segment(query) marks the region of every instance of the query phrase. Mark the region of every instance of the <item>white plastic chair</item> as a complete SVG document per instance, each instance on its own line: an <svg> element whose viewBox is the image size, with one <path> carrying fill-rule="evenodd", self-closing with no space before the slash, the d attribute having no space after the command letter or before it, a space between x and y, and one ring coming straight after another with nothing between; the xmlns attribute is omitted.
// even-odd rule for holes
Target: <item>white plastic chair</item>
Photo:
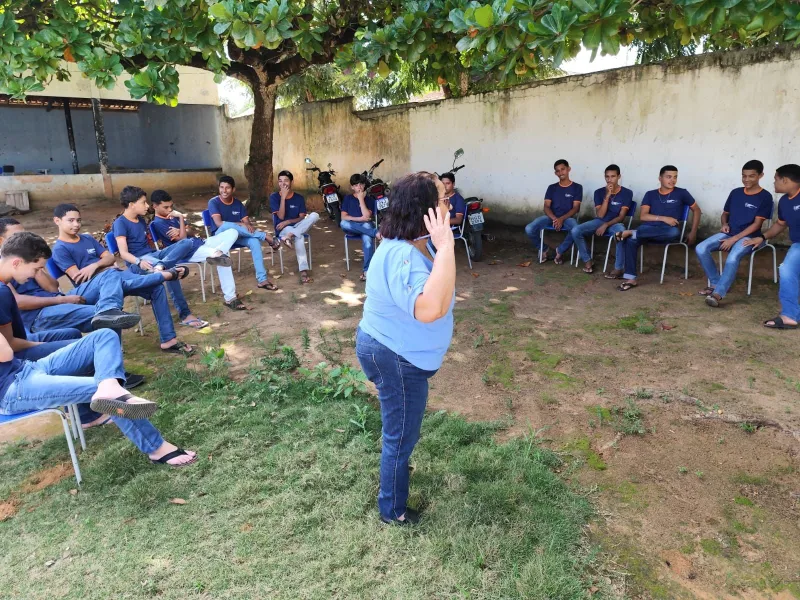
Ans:
<svg viewBox="0 0 800 600"><path fill-rule="evenodd" d="M773 282L778 283L777 256L777 252L775 246L767 242L750 253L749 268L747 290L747 296L751 295L754 259L755 255L763 249L770 248L773 254ZM719 250L719 271L721 275L724 266L723 257L723 251ZM770 219L767 220L766 229L771 227L775 209L773 207L773 214Z"/></svg>
<svg viewBox="0 0 800 600"><path fill-rule="evenodd" d="M178 263L177 266L182 266L188 269L192 267L192 266L197 267L199 275L201 286L202 302L206 303L205 280L207 263L204 260L202 263L190 262L186 262ZM157 249L160 249L164 246L158 241L157 233L152 221L149 226L149 232ZM212 285L212 293L214 293L213 284Z"/></svg>
<svg viewBox="0 0 800 600"><path fill-rule="evenodd" d="M686 224L690 207L685 205L681 220L682 222L681 233L679 241L667 243L652 242L651 245L664 245L664 253L662 265L660 284L663 284L668 251L671 246L679 245L683 247L685 251L685 271L684 278L688 280L688 272L689 250L688 244L684 240ZM643 272L643 263L644 243L640 247L640 264L639 273Z"/></svg>

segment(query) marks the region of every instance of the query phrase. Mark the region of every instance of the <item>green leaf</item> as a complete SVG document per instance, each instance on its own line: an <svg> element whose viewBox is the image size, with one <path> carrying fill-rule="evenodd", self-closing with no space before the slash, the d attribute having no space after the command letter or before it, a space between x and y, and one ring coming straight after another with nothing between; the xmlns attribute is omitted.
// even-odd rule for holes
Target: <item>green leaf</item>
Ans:
<svg viewBox="0 0 800 600"><path fill-rule="evenodd" d="M486 47L487 54L488 53L494 53L497 48L498 45L497 36L491 36L488 41Z"/></svg>
<svg viewBox="0 0 800 600"><path fill-rule="evenodd" d="M468 36L464 36L458 41L456 45L456 49L460 52L466 52L470 48L472 43L472 39Z"/></svg>
<svg viewBox="0 0 800 600"><path fill-rule="evenodd" d="M592 50L596 50L599 46L601 42L601 23L595 23L595 24L586 29L582 42L585 47Z"/></svg>
<svg viewBox="0 0 800 600"><path fill-rule="evenodd" d="M481 27L486 28L491 27L494 23L494 13L491 5L487 4L480 7L475 10L473 16L477 24Z"/></svg>
<svg viewBox="0 0 800 600"><path fill-rule="evenodd" d="M686 17L686 22L689 27L693 27L702 24L714 11L716 7L712 2L705 2L691 7L687 7L685 11Z"/></svg>
<svg viewBox="0 0 800 600"><path fill-rule="evenodd" d="M572 0L572 4L582 12L586 14L587 13L595 12L598 8L588 0Z"/></svg>
<svg viewBox="0 0 800 600"><path fill-rule="evenodd" d="M223 21L230 21L233 19L233 15L229 9L224 2L220 2L209 7L208 11L211 16L218 20Z"/></svg>
<svg viewBox="0 0 800 600"><path fill-rule="evenodd" d="M377 70L380 76L384 78L388 77L391 73L391 70L385 61L381 60L378 64Z"/></svg>
<svg viewBox="0 0 800 600"><path fill-rule="evenodd" d="M506 48L510 50L515 50L519 47L521 42L519 34L517 30L512 28L507 28L504 35L504 40Z"/></svg>
<svg viewBox="0 0 800 600"><path fill-rule="evenodd" d="M746 32L751 32L758 31L762 29L764 24L764 14L756 14L755 16L745 28Z"/></svg>
<svg viewBox="0 0 800 600"><path fill-rule="evenodd" d="M719 6L715 11L712 19L711 28L711 33L717 33L721 30L723 25L724 25L727 14L727 10Z"/></svg>

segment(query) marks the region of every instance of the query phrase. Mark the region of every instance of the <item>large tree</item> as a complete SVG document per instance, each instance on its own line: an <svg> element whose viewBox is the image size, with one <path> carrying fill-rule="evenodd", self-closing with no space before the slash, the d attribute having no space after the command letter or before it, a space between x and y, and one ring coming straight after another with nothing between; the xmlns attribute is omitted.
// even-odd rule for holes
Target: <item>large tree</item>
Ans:
<svg viewBox="0 0 800 600"><path fill-rule="evenodd" d="M582 45L597 53L616 54L621 46L640 40L650 44L664 37L685 46L702 41L717 49L744 47L765 40L797 40L800 33L800 5L794 0L458 0L225 0L216 3L186 0L0 0L0 88L15 97L23 97L51 79L69 77L62 60L77 62L79 69L102 87L110 87L124 70L134 76L126 83L133 97L172 105L176 104L179 80L174 65L189 65L240 79L252 87L255 107L249 159L245 167L253 202L265 202L271 184L274 112L277 88L285 80L316 65L336 63L343 69L365 68L386 77L405 63L422 66L428 75L463 90L473 80L507 83L527 77L532 69L557 67L562 61L575 55Z"/></svg>

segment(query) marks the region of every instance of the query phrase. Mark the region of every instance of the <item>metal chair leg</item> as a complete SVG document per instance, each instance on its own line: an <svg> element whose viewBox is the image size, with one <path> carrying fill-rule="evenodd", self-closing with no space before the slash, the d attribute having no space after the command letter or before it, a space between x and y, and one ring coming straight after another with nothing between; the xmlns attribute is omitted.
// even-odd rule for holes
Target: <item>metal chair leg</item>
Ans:
<svg viewBox="0 0 800 600"><path fill-rule="evenodd" d="M205 280L205 269L206 263L203 261L202 265L198 265L199 276L200 278L201 288L202 302L206 304Z"/></svg>
<svg viewBox="0 0 800 600"><path fill-rule="evenodd" d="M685 280L688 280L688 272L689 252L688 245L684 244L681 244L684 246L685 254Z"/></svg>
<svg viewBox="0 0 800 600"><path fill-rule="evenodd" d="M141 318L140 303L140 297L138 296L134 296L136 312L140 317L140 320L138 326L140 336L144 336L143 326Z"/></svg>
<svg viewBox="0 0 800 600"><path fill-rule="evenodd" d="M643 259L644 245L640 245L640 261L639 272L643 274Z"/></svg>
<svg viewBox="0 0 800 600"><path fill-rule="evenodd" d="M313 269L312 258L311 241L311 237L309 236L307 237L308 245L307 253L308 257L309 269Z"/></svg>
<svg viewBox="0 0 800 600"><path fill-rule="evenodd" d="M284 272L283 250L283 247L280 247L278 253L279 251L279 258L281 274L285 273Z"/></svg>
<svg viewBox="0 0 800 600"><path fill-rule="evenodd" d="M748 281L747 290L747 296L751 295L752 278L754 262L754 259L756 252L750 254L749 269Z"/></svg>
<svg viewBox="0 0 800 600"><path fill-rule="evenodd" d="M346 259L346 265L347 271L350 271L350 265L349 252L348 239L346 235L345 236L344 240Z"/></svg>
<svg viewBox="0 0 800 600"><path fill-rule="evenodd" d="M609 237L605 259L603 271L603 273L607 273L607 267L610 255L610 247L612 242L612 238L610 237Z"/></svg>
<svg viewBox="0 0 800 600"><path fill-rule="evenodd" d="M772 249L773 255L773 279L774 283L778 283L777 257L776 248L771 244L768 246Z"/></svg>
<svg viewBox="0 0 800 600"><path fill-rule="evenodd" d="M539 263L541 264L543 256L543 246L544 242L543 241L544 229L540 230L540 237L539 258Z"/></svg>
<svg viewBox="0 0 800 600"><path fill-rule="evenodd" d="M78 434L78 438L80 441L82 450L86 450L86 444L84 430L83 430L77 406L78 405L71 405L73 411L75 424Z"/></svg>
<svg viewBox="0 0 800 600"><path fill-rule="evenodd" d="M666 262L668 253L669 245L666 245L664 249L664 257L662 262L662 266L660 284L663 284L663 282L665 271Z"/></svg>
<svg viewBox="0 0 800 600"><path fill-rule="evenodd" d="M56 411L60 414L65 435L67 442L70 455L78 486L82 483L82 478L75 448L66 413L60 411Z"/></svg>
<svg viewBox="0 0 800 600"><path fill-rule="evenodd" d="M465 237L461 236L460 239L464 242L465 246L466 256L467 254L469 268L472 269L472 264L467 241Z"/></svg>

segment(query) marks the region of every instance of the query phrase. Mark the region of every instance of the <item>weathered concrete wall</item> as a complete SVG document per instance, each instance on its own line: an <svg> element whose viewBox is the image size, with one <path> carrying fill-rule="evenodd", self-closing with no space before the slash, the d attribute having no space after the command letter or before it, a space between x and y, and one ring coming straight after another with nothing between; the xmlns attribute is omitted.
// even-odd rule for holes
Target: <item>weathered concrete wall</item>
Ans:
<svg viewBox="0 0 800 600"><path fill-rule="evenodd" d="M791 143L800 136L800 80L792 75L800 64L800 50L783 48L716 54L551 80L509 90L451 100L353 113L349 101L324 102L278 111L275 141L275 169L288 168L298 175L299 187L315 187L311 177L302 182L303 158L308 155L319 164L333 163L342 185L351 172L366 168L379 157L387 158L379 174L388 180L411 170L441 170L450 165L454 149L464 147L466 168L459 173L457 184L465 194L482 196L491 208L490 218L521 225L540 213L546 185L554 181L552 163L564 157L573 165L573 179L584 185L587 214L590 194L603 184L603 168L613 162L622 166L624 184L634 190L636 200L658 185L658 169L669 162L679 167L679 185L688 188L702 204L705 228L715 227L729 190L740 184L740 168L749 159L758 158L767 166L763 186L770 190L773 170L783 163L800 161ZM220 123L223 168L243 182L242 166L247 159L251 118L222 119Z"/></svg>
<svg viewBox="0 0 800 600"><path fill-rule="evenodd" d="M131 169L212 169L219 167L220 150L215 122L218 108L209 106L183 105L173 108L143 103L138 111L104 111L104 119L109 165ZM0 111L0 164L14 165L16 173L49 169L52 174L72 174L72 165L64 114L60 107L48 112L44 107L1 106ZM79 165L83 170L93 165L96 173L98 160L91 110L73 108L72 115Z"/></svg>

